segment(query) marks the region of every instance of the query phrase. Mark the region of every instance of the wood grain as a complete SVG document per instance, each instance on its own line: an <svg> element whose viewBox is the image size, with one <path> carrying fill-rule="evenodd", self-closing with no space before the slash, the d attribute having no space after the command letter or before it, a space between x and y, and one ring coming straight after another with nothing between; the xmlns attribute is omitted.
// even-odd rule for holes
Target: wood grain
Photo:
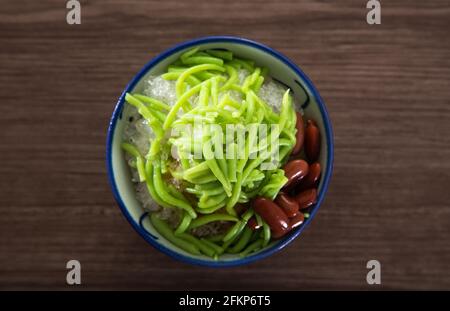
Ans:
<svg viewBox="0 0 450 311"><path fill-rule="evenodd" d="M122 289L205 290L250 289L254 290L347 289L374 289L366 283L366 261L378 259L382 265L382 289L450 289L450 87L450 41L448 37L450 6L449 1L382 1L382 25L367 26L365 1L307 1L291 0L269 1L138 1L134 0L82 1L82 25L70 26L65 23L65 1L10 1L3 3L0 15L0 289L73 289L65 284L65 262L75 258L82 262L82 289ZM265 260L241 268L211 269L189 266L171 259L153 249L133 231L116 206L107 182L105 164L105 139L108 122L118 96L131 77L153 56L172 45L195 37L224 34L242 36L267 44L292 58L313 80L327 104L335 133L335 168L329 192L320 211L309 228L285 250Z"/></svg>

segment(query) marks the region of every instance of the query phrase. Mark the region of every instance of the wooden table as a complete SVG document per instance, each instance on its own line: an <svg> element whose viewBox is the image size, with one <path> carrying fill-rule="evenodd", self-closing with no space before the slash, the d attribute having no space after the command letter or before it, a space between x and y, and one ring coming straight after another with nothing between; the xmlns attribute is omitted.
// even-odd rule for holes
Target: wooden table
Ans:
<svg viewBox="0 0 450 311"><path fill-rule="evenodd" d="M450 6L449 1L382 1L382 25L367 25L365 1L249 1L157 1L82 1L82 25L67 25L65 1L10 1L3 3L0 15L0 213L0 289L73 289L66 284L66 261L77 258L82 264L82 289L213 290L249 289L254 290L353 289L450 289L450 41L448 37ZM335 169L327 197L317 216L301 237L280 253L259 262L240 268L212 269L190 266L173 260L150 247L128 224L114 201L106 178L105 141L108 122L118 96L131 77L157 53L183 40L217 34L243 36L276 48L299 64L312 79L327 104L335 133ZM371 259L380 260L382 270L382 286L371 286L366 283L366 262Z"/></svg>

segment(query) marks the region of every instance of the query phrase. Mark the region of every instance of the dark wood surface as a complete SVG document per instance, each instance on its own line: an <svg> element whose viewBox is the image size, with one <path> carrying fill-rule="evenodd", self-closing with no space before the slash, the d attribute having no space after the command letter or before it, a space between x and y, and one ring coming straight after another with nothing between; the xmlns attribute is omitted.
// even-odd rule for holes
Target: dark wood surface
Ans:
<svg viewBox="0 0 450 311"><path fill-rule="evenodd" d="M73 289L65 283L67 260L76 258L82 263L82 289L204 289L208 290L247 289L450 289L450 39L450 3L446 1L382 1L382 25L371 26L366 23L366 1L293 1L156 1L82 1L82 25L70 26L65 23L65 1L2 1L0 18L0 289ZM335 133L335 169L326 200L310 227L285 250L265 260L240 268L212 269L190 266L173 260L150 247L128 224L114 201L107 181L105 163L105 141L108 122L118 96L131 77L156 54L181 41L201 36L226 34L242 36L259 41L281 51L298 63L313 80L327 104ZM382 285L374 288L366 284L366 261L378 259L382 266Z"/></svg>

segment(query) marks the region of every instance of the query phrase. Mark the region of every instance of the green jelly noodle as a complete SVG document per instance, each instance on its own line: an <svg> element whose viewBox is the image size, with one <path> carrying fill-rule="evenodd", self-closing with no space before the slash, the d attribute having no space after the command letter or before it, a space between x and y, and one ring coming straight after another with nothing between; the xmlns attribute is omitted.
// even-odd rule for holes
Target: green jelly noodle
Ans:
<svg viewBox="0 0 450 311"><path fill-rule="evenodd" d="M237 254L244 257L265 247L270 243L271 235L269 226L250 207L240 216L236 210L237 204L248 204L254 196L263 196L274 199L287 180L281 167L287 159L295 144L296 116L289 88L285 93L280 104L280 112L275 112L258 94L268 74L267 68L258 67L253 61L236 57L231 51L220 49L202 50L195 48L181 55L179 59L168 67L162 78L176 81L176 103L171 106L159 100L140 94L126 94L125 99L128 104L135 107L152 131L147 154L141 154L138 148L130 142L122 142L122 148L131 157L130 166L138 172L139 182L145 183L151 198L162 208L179 209L180 218L175 228L157 212L150 212L150 219L156 231L175 246L186 252L197 256L204 255L216 259L225 254ZM225 224L224 232L197 236L194 231L215 223ZM246 224L251 217L255 217L261 226L253 232ZM266 133L255 142L260 125L265 125ZM240 84L238 72L243 70L248 73ZM180 159L174 159L169 151L176 149ZM270 162L274 153L279 155L277 164ZM180 135L172 135L174 131Z"/></svg>

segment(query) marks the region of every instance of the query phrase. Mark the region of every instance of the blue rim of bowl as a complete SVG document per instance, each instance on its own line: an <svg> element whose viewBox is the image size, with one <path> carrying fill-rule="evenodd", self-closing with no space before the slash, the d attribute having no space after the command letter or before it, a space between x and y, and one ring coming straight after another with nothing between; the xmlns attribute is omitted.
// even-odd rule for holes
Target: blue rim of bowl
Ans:
<svg viewBox="0 0 450 311"><path fill-rule="evenodd" d="M191 264L210 267L229 267L247 264L267 257L281 250L293 241L307 227L314 217L323 201L328 188L333 168L333 157L334 150L331 123L324 103L318 92L312 82L302 70L293 62L288 58L279 52L267 46L248 39L230 36L211 36L191 40L177 45L165 51L154 58L150 61L138 72L127 86L119 98L110 121L107 136L107 143L106 154L108 178L114 197L127 220L133 227L147 242L158 250L175 259ZM162 245L147 234L131 216L118 192L117 185L114 178L112 163L112 144L115 127L123 108L125 94L134 88L135 86L148 71L157 64L169 56L181 50L201 44L214 43L222 43L220 42L232 43L250 46L261 50L275 57L291 68L301 79L306 85L316 100L323 120L327 139L327 165L323 179L322 187L318 195L317 201L308 218L302 225L287 236L275 244L260 252L240 259L225 261L211 261L188 257L178 253Z"/></svg>

